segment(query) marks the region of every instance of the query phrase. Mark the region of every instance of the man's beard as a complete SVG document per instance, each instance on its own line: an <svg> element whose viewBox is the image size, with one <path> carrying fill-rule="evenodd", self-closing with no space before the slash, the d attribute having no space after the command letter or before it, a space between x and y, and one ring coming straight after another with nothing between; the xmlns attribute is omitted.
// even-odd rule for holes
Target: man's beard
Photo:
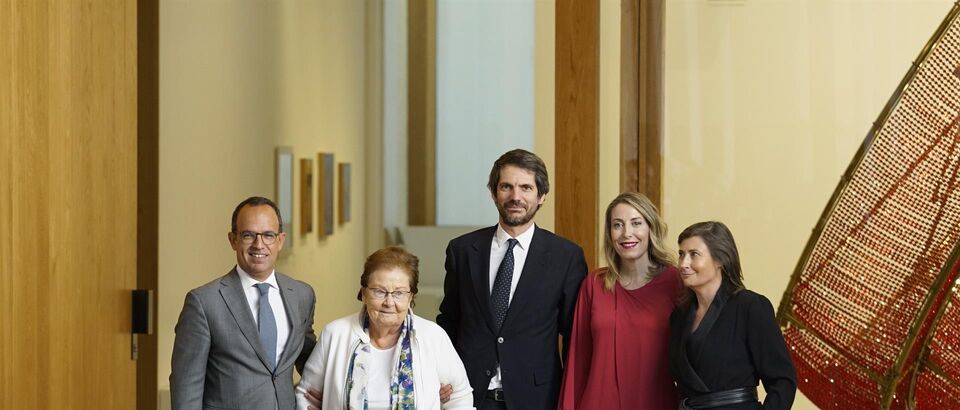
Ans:
<svg viewBox="0 0 960 410"><path fill-rule="evenodd" d="M502 222L508 226L515 227L525 225L533 219L539 208L539 205L531 210L525 207L523 208L527 210L523 215L513 216L506 210L510 205L517 204L517 200L503 204L498 204L497 208Z"/></svg>

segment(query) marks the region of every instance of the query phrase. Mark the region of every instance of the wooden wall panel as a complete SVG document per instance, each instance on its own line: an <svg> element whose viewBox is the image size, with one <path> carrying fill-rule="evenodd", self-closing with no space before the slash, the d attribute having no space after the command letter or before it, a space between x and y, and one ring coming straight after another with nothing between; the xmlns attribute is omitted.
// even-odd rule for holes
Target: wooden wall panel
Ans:
<svg viewBox="0 0 960 410"><path fill-rule="evenodd" d="M407 155L408 165L408 225L436 225L436 83L436 5L435 0L408 1L408 150Z"/></svg>
<svg viewBox="0 0 960 410"><path fill-rule="evenodd" d="M574 241L582 246L588 264L592 269L598 265L598 239L597 234L598 194L599 76L599 0L558 0L556 6L556 108L556 140L554 189L556 204L555 224L557 233Z"/></svg>
<svg viewBox="0 0 960 410"><path fill-rule="evenodd" d="M129 409L136 406L136 362L130 359L130 292L136 285L137 210L137 161L136 4L134 0L60 1L13 0L0 3L0 160L3 173L0 184L0 299L0 408L80 408Z"/></svg>
<svg viewBox="0 0 960 410"><path fill-rule="evenodd" d="M621 46L620 63L620 118L621 122L620 133L620 187L621 191L637 191L639 187L639 172L640 167L639 150L639 106L638 65L639 29L638 18L640 0L621 0Z"/></svg>
<svg viewBox="0 0 960 410"><path fill-rule="evenodd" d="M137 0L137 139L137 288L154 290L153 309L153 324L157 323L159 292L158 286L159 160L159 0ZM158 405L158 338L155 327L152 334L137 335L138 353L136 382L137 386L137 410L155 410Z"/></svg>
<svg viewBox="0 0 960 410"><path fill-rule="evenodd" d="M13 261L14 257L12 236L13 232L12 159L13 155L12 148L14 140L13 131L22 127L18 120L19 115L13 115L16 109L13 105L15 99L10 89L13 80L12 53L13 46L9 43L14 33L14 22L12 4L8 2L0 2L0 237L5 239L0 240L0 283L13 283ZM13 350L15 333L13 328L14 310L2 305L12 305L16 292L12 286L0 286L0 323L0 407L7 408L13 404L12 399L7 399L15 386L9 371L2 369L12 369L15 354Z"/></svg>
<svg viewBox="0 0 960 410"><path fill-rule="evenodd" d="M646 194L656 206L661 207L662 197L663 91L663 69L664 53L663 30L665 4L664 0L622 0L621 33L621 191L633 190Z"/></svg>

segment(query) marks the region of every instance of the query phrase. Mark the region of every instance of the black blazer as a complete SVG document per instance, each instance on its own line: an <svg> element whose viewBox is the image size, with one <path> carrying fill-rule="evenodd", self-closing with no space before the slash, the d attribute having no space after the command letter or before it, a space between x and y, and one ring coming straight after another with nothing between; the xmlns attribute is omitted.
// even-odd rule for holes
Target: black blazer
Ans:
<svg viewBox="0 0 960 410"><path fill-rule="evenodd" d="M451 241L446 250L444 293L437 322L448 334L464 363L477 406L483 398L499 361L507 407L513 409L556 409L562 376L561 353L557 350L558 335L563 337L564 358L569 339L574 311L580 285L587 271L582 249L572 242L536 226L519 281L499 334L495 332L490 304L489 275L491 244L497 227L493 226L464 235Z"/></svg>
<svg viewBox="0 0 960 410"><path fill-rule="evenodd" d="M742 290L735 294L729 294L721 287L695 333L690 332L696 307L695 299L688 310L682 306L675 309L671 315L670 369L683 399L713 392L745 387L756 387L761 380L767 394L762 406L758 403L737 405L724 408L749 409L791 409L797 386L796 371L775 317L772 305L766 297L748 290Z"/></svg>

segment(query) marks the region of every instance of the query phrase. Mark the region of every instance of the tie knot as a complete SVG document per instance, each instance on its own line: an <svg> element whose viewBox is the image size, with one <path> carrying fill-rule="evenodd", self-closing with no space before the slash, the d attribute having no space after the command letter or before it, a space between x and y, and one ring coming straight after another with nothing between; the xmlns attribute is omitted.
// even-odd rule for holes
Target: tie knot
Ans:
<svg viewBox="0 0 960 410"><path fill-rule="evenodd" d="M261 296L266 295L267 295L270 288L270 284L266 283L257 283L259 284L255 284L255 286L258 290Z"/></svg>
<svg viewBox="0 0 960 410"><path fill-rule="evenodd" d="M514 247L514 246L518 244L518 240L513 238L511 238L507 240L508 246L508 253L510 250L511 252Z"/></svg>

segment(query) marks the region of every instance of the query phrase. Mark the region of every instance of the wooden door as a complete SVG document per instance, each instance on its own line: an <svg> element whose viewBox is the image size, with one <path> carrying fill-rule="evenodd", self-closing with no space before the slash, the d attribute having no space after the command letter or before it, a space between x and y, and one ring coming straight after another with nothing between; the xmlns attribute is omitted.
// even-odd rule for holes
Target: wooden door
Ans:
<svg viewBox="0 0 960 410"><path fill-rule="evenodd" d="M0 409L132 409L136 407L136 362L131 359L130 290L136 287L137 205L137 30L136 0L1 0L0 5Z"/></svg>

